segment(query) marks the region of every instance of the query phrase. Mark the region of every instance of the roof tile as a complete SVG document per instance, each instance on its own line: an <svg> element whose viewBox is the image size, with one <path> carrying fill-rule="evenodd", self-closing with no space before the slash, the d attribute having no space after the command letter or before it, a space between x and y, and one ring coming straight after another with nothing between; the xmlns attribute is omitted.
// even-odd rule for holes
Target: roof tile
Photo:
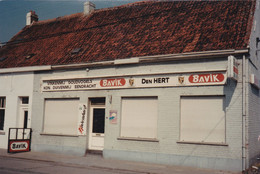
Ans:
<svg viewBox="0 0 260 174"><path fill-rule="evenodd" d="M249 38L251 30L255 4L255 0L239 1L147 1L134 3L112 8L97 10L86 17L81 13L66 16L44 21L37 22L25 27L7 43L4 47L0 49L0 57L9 57L0 62L0 68L21 67L25 66L48 65L58 65L76 63L104 61L118 59L141 56L169 54L191 52L231 49L242 49L247 47L249 43ZM83 48L77 55L71 55L71 51L76 48ZM36 54L31 58L26 60L25 57L30 54Z"/></svg>

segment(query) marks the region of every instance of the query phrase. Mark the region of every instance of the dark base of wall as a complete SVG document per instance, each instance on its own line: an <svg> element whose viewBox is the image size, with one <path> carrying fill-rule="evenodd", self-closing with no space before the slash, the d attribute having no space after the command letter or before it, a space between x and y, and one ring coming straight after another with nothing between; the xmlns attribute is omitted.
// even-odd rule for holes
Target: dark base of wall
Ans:
<svg viewBox="0 0 260 174"><path fill-rule="evenodd" d="M77 147L63 146L47 145L39 144L36 144L32 145L32 151L44 152L53 153L62 154L78 156L84 156L85 154L85 149Z"/></svg>
<svg viewBox="0 0 260 174"><path fill-rule="evenodd" d="M107 150L107 149L103 151L103 157L106 158L112 158L122 160L136 161L143 162L162 164L168 165L172 165L185 166L203 168L228 171L241 172L242 170L242 163L241 159L219 158L202 157L194 156L190 156L167 154L152 153L144 152L123 151L115 150Z"/></svg>

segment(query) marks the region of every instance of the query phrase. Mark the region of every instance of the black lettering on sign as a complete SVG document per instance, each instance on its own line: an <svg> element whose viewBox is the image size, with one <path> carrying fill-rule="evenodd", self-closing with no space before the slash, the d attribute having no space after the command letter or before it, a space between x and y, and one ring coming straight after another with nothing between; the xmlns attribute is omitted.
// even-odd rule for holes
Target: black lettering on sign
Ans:
<svg viewBox="0 0 260 174"><path fill-rule="evenodd" d="M44 86L44 90L49 90L52 89L48 86Z"/></svg>
<svg viewBox="0 0 260 174"><path fill-rule="evenodd" d="M166 78L154 78L154 83L168 83L169 81L169 77L164 77Z"/></svg>
<svg viewBox="0 0 260 174"><path fill-rule="evenodd" d="M27 149L26 144L17 144L13 143L12 145L12 149L26 149L26 147Z"/></svg>
<svg viewBox="0 0 260 174"><path fill-rule="evenodd" d="M142 84L152 84L152 79L142 79Z"/></svg>
<svg viewBox="0 0 260 174"><path fill-rule="evenodd" d="M48 81L47 84L50 85L64 85L65 83L65 81L61 80L57 81Z"/></svg>

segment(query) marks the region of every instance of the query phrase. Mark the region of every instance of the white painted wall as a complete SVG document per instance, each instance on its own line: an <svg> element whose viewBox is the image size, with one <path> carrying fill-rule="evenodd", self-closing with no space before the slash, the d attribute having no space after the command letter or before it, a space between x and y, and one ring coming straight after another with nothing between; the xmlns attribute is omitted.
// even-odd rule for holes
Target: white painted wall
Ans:
<svg viewBox="0 0 260 174"><path fill-rule="evenodd" d="M33 80L33 73L20 73L18 74L1 74L0 77L0 96L2 96L6 97L6 103L5 118L4 129L5 130L0 133L0 148L4 148L7 149L8 139L8 132L10 127L16 127L18 126L19 104L19 97L22 96L28 96L30 100L29 107L29 116L31 116L31 106L32 102Z"/></svg>
<svg viewBox="0 0 260 174"><path fill-rule="evenodd" d="M260 138L259 140L260 134L260 107L259 109L260 101L260 91L249 83L247 83L247 100L248 98L247 107L247 111L248 117L246 118L247 122L246 126L248 127L248 132L246 132L247 143L248 145L246 151L247 149L247 162L248 166L252 164L257 161L257 157L259 157L260 153ZM257 0L256 4L256 10L255 12L253 26L250 39L250 60L252 61L248 61L248 66L247 75L250 77L251 74L255 74L258 79L260 79L260 42L256 45L256 37L260 37L260 0Z"/></svg>
<svg viewBox="0 0 260 174"><path fill-rule="evenodd" d="M208 86L178 87L125 89L101 90L70 91L56 92L41 92L41 79L64 78L78 77L107 76L123 75L128 74L146 74L167 73L174 72L178 73L183 72L226 70L228 65L227 56L223 59L169 62L150 64L96 68L92 68L87 72L84 70L44 72L35 75L33 113L36 117L32 120L33 130L33 150L61 153L69 153L84 154L88 143L87 136L77 136L73 137L65 136L55 136L43 135L44 109L44 100L47 98L79 98L80 103L88 103L88 99L92 97L106 97L106 120L104 154L105 157L111 157L141 161L181 165L185 165L210 168L222 169L228 166L232 169L240 170L242 157L242 116L241 73L242 69L241 58L239 61L239 78L237 83L232 80L228 80L226 85ZM196 96L211 95L225 96L226 122L226 145L222 146L190 144L185 144L179 143L180 139L180 97L190 95ZM157 136L158 142L135 141L120 139L121 117L122 97L134 97L158 97L158 105ZM110 110L116 110L118 115L118 120L117 124L110 124L108 117ZM140 155L134 155L135 152Z"/></svg>

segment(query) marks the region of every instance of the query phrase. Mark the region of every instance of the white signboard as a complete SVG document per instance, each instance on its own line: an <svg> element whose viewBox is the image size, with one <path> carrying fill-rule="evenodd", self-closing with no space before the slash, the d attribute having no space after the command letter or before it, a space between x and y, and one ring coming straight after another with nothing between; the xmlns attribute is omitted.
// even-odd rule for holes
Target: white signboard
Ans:
<svg viewBox="0 0 260 174"><path fill-rule="evenodd" d="M259 89L260 89L260 81L255 74L251 74L250 81L251 84Z"/></svg>
<svg viewBox="0 0 260 174"><path fill-rule="evenodd" d="M228 59L228 77L233 79L237 81L238 79L238 63L237 59L233 56L229 56Z"/></svg>
<svg viewBox="0 0 260 174"><path fill-rule="evenodd" d="M121 77L99 78L84 78L74 79L42 80L42 92L55 91L81 90L107 89L133 88L141 88L162 87L185 86L190 86L213 85L221 85L225 84L227 76L225 72L208 72L204 73L200 73L178 74L170 74L150 75Z"/></svg>

